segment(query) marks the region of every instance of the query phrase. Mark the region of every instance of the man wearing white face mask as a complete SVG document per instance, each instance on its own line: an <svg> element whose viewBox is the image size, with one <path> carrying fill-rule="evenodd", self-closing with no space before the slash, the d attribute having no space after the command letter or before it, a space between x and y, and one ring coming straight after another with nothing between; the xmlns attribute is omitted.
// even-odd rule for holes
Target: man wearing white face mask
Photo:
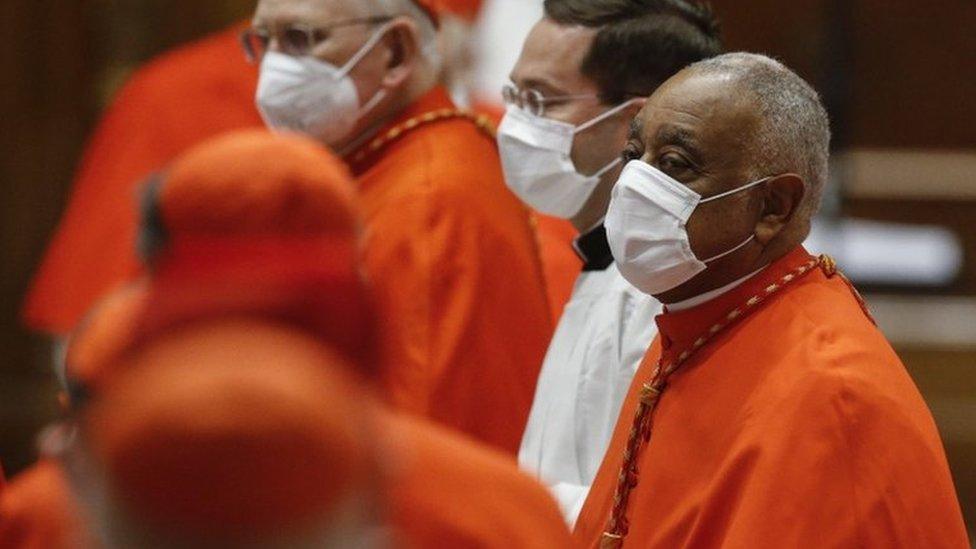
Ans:
<svg viewBox="0 0 976 549"><path fill-rule="evenodd" d="M617 548L730 547L892 547L961 548L969 546L938 431L915 385L871 317L861 297L828 256L812 257L802 246L828 180L830 129L827 113L813 87L782 64L759 54L733 53L696 63L660 86L635 120L625 154L629 161L613 191L606 227L616 262L629 282L665 303L665 312L657 317L659 335L634 378L607 453L575 528L575 536L583 547Z"/></svg>
<svg viewBox="0 0 976 549"><path fill-rule="evenodd" d="M569 219L581 234L573 246L585 264L548 350L519 456L520 466L538 476L557 496L568 522L574 522L603 457L627 387L655 332L653 320L661 305L626 282L615 267L602 222L607 210L612 185L620 172L620 156L630 119L659 84L692 62L717 54L720 49L716 22L709 10L689 1L649 0L626 3L608 0L546 0L544 18L531 30L504 94L508 107L498 138L507 184L523 201L543 213Z"/></svg>
<svg viewBox="0 0 976 549"><path fill-rule="evenodd" d="M364 265L373 285L383 327L380 352L386 374L385 394L395 406L463 431L514 456L529 412L538 373L552 329L540 259L528 211L505 187L492 131L487 121L458 110L439 83L436 20L446 4L432 0L260 0L250 30L243 35L246 51L261 68L256 100L266 122L275 129L305 132L342 154L357 180L365 215Z"/></svg>

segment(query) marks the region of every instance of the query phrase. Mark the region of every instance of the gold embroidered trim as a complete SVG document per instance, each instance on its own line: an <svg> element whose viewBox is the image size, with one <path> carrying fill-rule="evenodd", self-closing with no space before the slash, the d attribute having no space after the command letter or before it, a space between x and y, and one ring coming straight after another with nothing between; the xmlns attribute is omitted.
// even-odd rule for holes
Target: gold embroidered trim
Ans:
<svg viewBox="0 0 976 549"><path fill-rule="evenodd" d="M486 116L452 108L445 108L425 113L411 118L391 128L381 135L375 138L352 157L351 162L356 164L361 163L370 157L401 138L405 135L421 127L440 121L459 118L469 120L474 123L479 130L488 137L494 140L496 132L491 120Z"/></svg>

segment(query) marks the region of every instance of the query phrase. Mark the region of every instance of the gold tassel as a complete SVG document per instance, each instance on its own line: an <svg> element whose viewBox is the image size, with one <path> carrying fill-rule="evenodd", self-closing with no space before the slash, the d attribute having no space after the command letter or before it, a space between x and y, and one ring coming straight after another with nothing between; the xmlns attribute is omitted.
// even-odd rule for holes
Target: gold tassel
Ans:
<svg viewBox="0 0 976 549"><path fill-rule="evenodd" d="M603 534L601 539L600 546L601 549L618 549L622 547L624 539L623 536L607 532Z"/></svg>
<svg viewBox="0 0 976 549"><path fill-rule="evenodd" d="M640 402L648 408L653 408L659 399L662 393L662 391L649 383L644 384L640 392Z"/></svg>

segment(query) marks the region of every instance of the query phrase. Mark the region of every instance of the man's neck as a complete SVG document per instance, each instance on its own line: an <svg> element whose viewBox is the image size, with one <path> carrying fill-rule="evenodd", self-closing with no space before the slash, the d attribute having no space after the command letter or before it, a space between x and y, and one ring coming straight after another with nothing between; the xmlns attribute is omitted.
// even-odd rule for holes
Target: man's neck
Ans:
<svg viewBox="0 0 976 549"><path fill-rule="evenodd" d="M790 239L783 239L768 243L763 250L750 252L745 249L708 265L708 269L688 282L670 291L654 296L658 300L667 306L687 301L723 288L743 278L747 279L764 268L774 263L801 244Z"/></svg>
<svg viewBox="0 0 976 549"><path fill-rule="evenodd" d="M733 290L746 282L767 268L763 267L731 283L721 287L678 302L667 304L666 308L668 312L676 312L688 310L713 300Z"/></svg>
<svg viewBox="0 0 976 549"><path fill-rule="evenodd" d="M368 123L363 130L357 133L355 137L346 144L337 148L337 152L340 156L345 157L353 153L370 141L385 127L392 123L407 109L436 86L436 82L425 83L415 82L398 91L392 91L390 95L395 99L382 108L382 114Z"/></svg>
<svg viewBox="0 0 976 549"><path fill-rule="evenodd" d="M611 174L603 175L603 177L593 193L579 213L569 220L579 234L584 234L602 222L606 218L610 200L610 191L613 187L612 183L607 180ZM616 173L611 172L615 177Z"/></svg>

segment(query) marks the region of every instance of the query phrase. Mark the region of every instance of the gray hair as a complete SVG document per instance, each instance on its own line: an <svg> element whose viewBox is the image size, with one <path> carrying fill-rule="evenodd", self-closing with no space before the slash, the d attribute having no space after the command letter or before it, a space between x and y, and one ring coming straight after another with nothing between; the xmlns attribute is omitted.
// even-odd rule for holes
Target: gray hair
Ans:
<svg viewBox="0 0 976 549"><path fill-rule="evenodd" d="M819 210L827 180L831 133L828 115L817 92L803 79L781 63L764 55L737 52L722 55L692 64L689 70L702 74L717 74L729 77L734 85L751 94L759 108L761 119L759 128L749 141L750 154L755 178L786 173L796 173L802 177L806 185L806 193L798 211L807 220Z"/></svg>
<svg viewBox="0 0 976 549"><path fill-rule="evenodd" d="M415 21L420 33L420 54L435 70L439 69L440 61L437 39L437 29L432 19L414 0L370 0L366 2L369 15L406 15Z"/></svg>

